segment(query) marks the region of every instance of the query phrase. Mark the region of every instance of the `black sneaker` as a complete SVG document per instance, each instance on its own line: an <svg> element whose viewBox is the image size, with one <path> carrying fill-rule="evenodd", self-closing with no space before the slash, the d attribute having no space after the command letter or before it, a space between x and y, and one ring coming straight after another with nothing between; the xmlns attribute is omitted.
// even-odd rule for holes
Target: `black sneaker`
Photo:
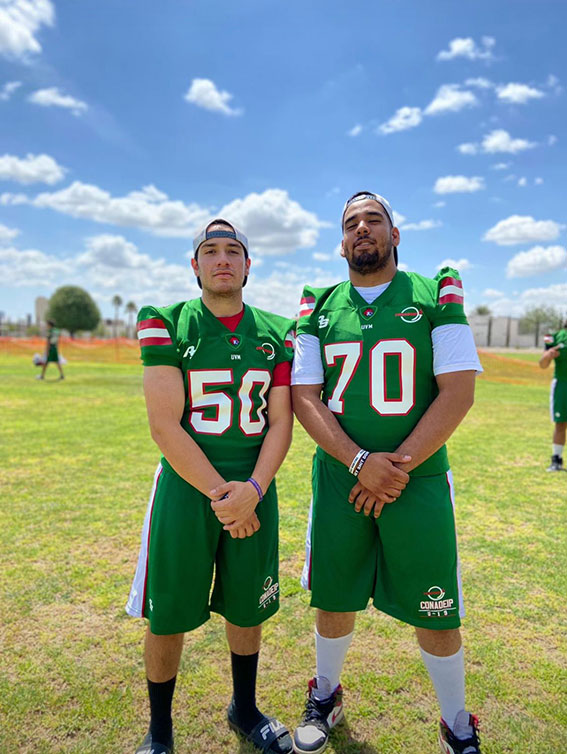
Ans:
<svg viewBox="0 0 567 754"><path fill-rule="evenodd" d="M340 684L328 698L321 700L316 699L313 693L314 689L323 690L325 682L330 685L326 678L314 678L309 681L308 688L308 696L302 721L295 730L293 741L293 750L299 754L320 754L327 746L330 730L344 718L344 712L342 699L343 691Z"/></svg>
<svg viewBox="0 0 567 754"><path fill-rule="evenodd" d="M440 748L443 754L481 754L480 742L478 734L479 724L478 718L463 710L459 712L455 721L455 729L459 722L462 730L471 732L469 736L463 739L457 738L442 718L440 722L439 739Z"/></svg>
<svg viewBox="0 0 567 754"><path fill-rule="evenodd" d="M137 749L135 754L174 754L173 740L169 747L159 743L152 743L152 736L150 732L148 732L141 744Z"/></svg>
<svg viewBox="0 0 567 754"><path fill-rule="evenodd" d="M551 464L546 470L547 472L564 471L563 464L563 460L561 456L556 455L552 455L551 460Z"/></svg>

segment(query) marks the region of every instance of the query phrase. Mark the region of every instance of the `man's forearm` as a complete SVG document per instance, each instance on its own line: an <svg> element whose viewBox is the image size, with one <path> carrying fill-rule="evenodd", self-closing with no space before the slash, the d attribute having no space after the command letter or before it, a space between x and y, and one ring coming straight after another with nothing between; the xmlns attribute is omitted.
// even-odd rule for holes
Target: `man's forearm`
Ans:
<svg viewBox="0 0 567 754"><path fill-rule="evenodd" d="M348 467L360 448L344 431L330 409L320 400L297 396L292 390L294 412L298 419L307 432L324 451Z"/></svg>
<svg viewBox="0 0 567 754"><path fill-rule="evenodd" d="M290 416L270 426L266 434L254 469L251 476L257 481L264 493L265 493L270 484L284 460L290 446L292 437L292 417Z"/></svg>
<svg viewBox="0 0 567 754"><path fill-rule="evenodd" d="M467 396L458 396L448 391L438 395L421 418L413 430L397 449L397 453L410 455L412 459L409 463L395 464L408 473L426 460L446 442L461 422L472 405L472 400Z"/></svg>
<svg viewBox="0 0 567 754"><path fill-rule="evenodd" d="M208 496L211 489L223 483L224 479L213 466L199 446L180 425L173 422L152 428L152 437L169 463L184 480L204 494Z"/></svg>

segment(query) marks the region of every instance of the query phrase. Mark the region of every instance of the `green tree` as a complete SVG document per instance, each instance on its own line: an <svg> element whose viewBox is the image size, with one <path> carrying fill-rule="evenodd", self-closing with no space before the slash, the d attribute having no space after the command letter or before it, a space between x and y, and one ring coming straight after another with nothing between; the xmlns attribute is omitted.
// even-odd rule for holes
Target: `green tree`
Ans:
<svg viewBox="0 0 567 754"><path fill-rule="evenodd" d="M473 310L473 314L481 316L491 315L491 311L489 307L485 305L479 305Z"/></svg>
<svg viewBox="0 0 567 754"><path fill-rule="evenodd" d="M47 314L47 319L53 320L57 327L68 330L72 337L79 331L93 331L100 321L100 312L96 304L88 292L77 286L62 286L56 290L50 299Z"/></svg>
<svg viewBox="0 0 567 754"><path fill-rule="evenodd" d="M116 294L112 299L112 304L115 308L114 323L114 336L116 339L117 335L118 319L119 313L119 309L122 305L123 301L120 295Z"/></svg>
<svg viewBox="0 0 567 754"><path fill-rule="evenodd" d="M128 315L128 333L130 337L134 337L133 322L133 316L137 311L137 306L133 301L129 301L126 305L125 310Z"/></svg>
<svg viewBox="0 0 567 754"><path fill-rule="evenodd" d="M554 307L546 306L528 308L520 319L519 324L519 332L525 334L530 333L534 333L534 344L537 348L541 332L546 329L553 330L559 330L563 320L562 313Z"/></svg>

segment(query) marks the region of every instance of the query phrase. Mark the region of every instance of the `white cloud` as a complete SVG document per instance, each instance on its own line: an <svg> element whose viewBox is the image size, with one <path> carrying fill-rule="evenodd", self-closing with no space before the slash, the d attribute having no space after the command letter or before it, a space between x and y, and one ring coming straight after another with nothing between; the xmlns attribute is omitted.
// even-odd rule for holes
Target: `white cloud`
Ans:
<svg viewBox="0 0 567 754"><path fill-rule="evenodd" d="M470 78L465 81L465 85L468 86L476 87L480 89L492 89L495 85L491 81L481 77L475 78Z"/></svg>
<svg viewBox="0 0 567 754"><path fill-rule="evenodd" d="M37 286L41 287L67 279L73 268L68 261L55 258L35 249L27 250L19 250L13 247L0 248L0 279L3 285L19 287L28 286Z"/></svg>
<svg viewBox="0 0 567 754"><path fill-rule="evenodd" d="M504 246L527 243L553 241L558 237L563 226L551 220L536 221L532 216L513 215L500 221L485 233L483 240L493 242L499 245Z"/></svg>
<svg viewBox="0 0 567 754"><path fill-rule="evenodd" d="M159 236L190 238L209 221L219 216L229 219L245 232L249 239L252 253L268 255L284 255L302 248L309 248L316 245L320 229L329 226L289 197L286 191L279 189L268 189L261 194L253 193L233 201L218 210L203 207L195 203L186 204L181 201L169 199L165 193L151 185L122 197L116 197L94 185L75 182L60 191L39 193L34 199L23 195L3 193L0 197L0 204L11 205L24 203L40 208L47 208L69 216L122 227L135 227Z"/></svg>
<svg viewBox="0 0 567 754"><path fill-rule="evenodd" d="M24 158L19 158L12 155L6 154L0 157L0 180L5 180L14 181L25 184L40 182L46 183L51 185L61 180L64 176L66 170L61 166L51 157L45 154L37 155L29 154Z"/></svg>
<svg viewBox="0 0 567 754"><path fill-rule="evenodd" d="M439 202L435 202L433 206L437 208L442 208L446 206L446 202L444 201L437 201Z"/></svg>
<svg viewBox="0 0 567 754"><path fill-rule="evenodd" d="M443 114L449 112L457 112L465 108L477 105L478 101L477 97L472 92L460 89L459 85L453 84L445 84L440 87L435 97L424 111L426 115L434 115Z"/></svg>
<svg viewBox="0 0 567 754"><path fill-rule="evenodd" d="M556 136L554 135L549 135L547 141L548 146L552 146L556 144L558 140Z"/></svg>
<svg viewBox="0 0 567 754"><path fill-rule="evenodd" d="M460 272L466 271L472 268L473 266L469 260L465 258L463 258L456 260L452 258L445 259L437 265L436 270L440 270L444 267L451 267L456 269Z"/></svg>
<svg viewBox="0 0 567 754"><path fill-rule="evenodd" d="M394 210L394 225L399 228L402 226L406 219L407 218L403 215L399 213Z"/></svg>
<svg viewBox="0 0 567 754"><path fill-rule="evenodd" d="M554 94L562 94L563 88L560 83L560 81L558 77L550 73L546 82L546 86L552 90Z"/></svg>
<svg viewBox="0 0 567 754"><path fill-rule="evenodd" d="M298 314L300 300L304 285L308 283L316 287L323 287L332 285L346 278L346 270L333 272L319 267L297 268L294 264L287 267L281 267L264 279L251 274L245 292L245 298L251 304L276 313L291 317Z"/></svg>
<svg viewBox="0 0 567 754"><path fill-rule="evenodd" d="M526 187L527 185L527 178L525 177L520 177L518 180L518 186L521 187Z"/></svg>
<svg viewBox="0 0 567 754"><path fill-rule="evenodd" d="M219 112L225 115L232 116L242 115L243 109L234 109L230 107L229 102L234 96L226 91L219 91L214 82L208 79L196 78L192 80L190 88L184 97L185 100L197 106L213 112Z"/></svg>
<svg viewBox="0 0 567 754"><path fill-rule="evenodd" d="M480 47L472 38L456 38L450 41L449 45L449 49L439 52L436 59L440 61L446 61L461 57L471 60L482 60L489 61L493 60L492 49L496 41L491 37L486 36L482 38Z"/></svg>
<svg viewBox="0 0 567 754"><path fill-rule="evenodd" d="M544 182L543 178L539 177L536 177L534 181L534 184L537 185L542 185Z"/></svg>
<svg viewBox="0 0 567 754"><path fill-rule="evenodd" d="M505 294L504 293L500 291L495 289L488 288L483 291L482 296L485 298L499 298L504 296Z"/></svg>
<svg viewBox="0 0 567 754"><path fill-rule="evenodd" d="M263 255L282 255L291 253L298 249L314 247L317 242L320 228L328 225L319 220L315 214L307 211L296 202L291 199L286 191L279 189L268 189L261 194L252 193L241 199L237 199L226 205L217 214L231 220L247 234L251 245L251 252Z"/></svg>
<svg viewBox="0 0 567 754"><path fill-rule="evenodd" d="M491 166L493 170L501 171L502 170L506 170L510 168L511 163L500 162L495 164Z"/></svg>
<svg viewBox="0 0 567 754"><path fill-rule="evenodd" d="M20 231L14 228L10 228L0 223L0 244L4 244L7 242L12 240L19 235Z"/></svg>
<svg viewBox="0 0 567 754"><path fill-rule="evenodd" d="M333 257L332 256L331 254L318 252L314 252L312 256L315 261L325 262L326 261L331 261Z"/></svg>
<svg viewBox="0 0 567 754"><path fill-rule="evenodd" d="M485 136L482 143L482 148L485 153L508 153L512 154L532 148L536 146L535 142L530 142L524 139L513 139L508 132L502 129L496 129Z"/></svg>
<svg viewBox="0 0 567 754"><path fill-rule="evenodd" d="M11 81L4 84L0 91L0 101L8 101L11 97L14 92L23 84L18 81Z"/></svg>
<svg viewBox="0 0 567 754"><path fill-rule="evenodd" d="M476 176L472 177L459 175L455 176L447 176L438 178L433 189L436 194L462 193L470 193L485 189L484 178Z"/></svg>
<svg viewBox="0 0 567 754"><path fill-rule="evenodd" d="M497 87L497 95L498 99L511 104L525 104L533 99L538 99L543 97L546 95L542 91L524 84L511 82L506 85Z"/></svg>
<svg viewBox="0 0 567 754"><path fill-rule="evenodd" d="M190 237L211 218L211 211L194 203L187 205L180 201L168 200L165 194L158 192L160 198L156 200L155 187L150 191L148 187L141 192L133 192L123 197L113 197L110 193L90 184L74 182L66 188L53 193L43 192L28 202L34 206L50 209L72 217L92 220L97 222L126 227L136 227L158 235L176 237Z"/></svg>
<svg viewBox="0 0 567 754"><path fill-rule="evenodd" d="M479 148L477 144L473 143L465 143L458 145L457 149L461 154L468 155L474 155L478 153Z"/></svg>
<svg viewBox="0 0 567 754"><path fill-rule="evenodd" d="M423 220L418 222L410 223L404 225L398 226L400 230L407 231L418 231L434 229L442 226L442 222L438 220L427 219L429 220Z"/></svg>
<svg viewBox="0 0 567 754"><path fill-rule="evenodd" d="M24 59L30 54L36 54L41 52L41 46L36 37L42 26L52 26L55 18L55 9L51 0L3 0L0 4L0 54L9 59Z"/></svg>
<svg viewBox="0 0 567 754"><path fill-rule="evenodd" d="M396 111L390 120L382 124L378 128L378 132L384 134L388 134L413 128L419 125L422 120L422 115L419 107L412 107L404 106Z"/></svg>
<svg viewBox="0 0 567 754"><path fill-rule="evenodd" d="M528 277L549 272L567 267L567 252L562 246L551 246L547 247L537 246L528 251L520 252L510 259L507 265L506 274L508 278Z"/></svg>
<svg viewBox="0 0 567 754"><path fill-rule="evenodd" d="M45 107L58 107L70 110L75 116L79 116L89 108L86 103L71 96L63 93L56 87L45 88L38 90L29 95L28 100L30 103Z"/></svg>
<svg viewBox="0 0 567 754"><path fill-rule="evenodd" d="M357 136L362 132L363 128L360 124L357 124L347 132L348 135L352 137L356 137Z"/></svg>

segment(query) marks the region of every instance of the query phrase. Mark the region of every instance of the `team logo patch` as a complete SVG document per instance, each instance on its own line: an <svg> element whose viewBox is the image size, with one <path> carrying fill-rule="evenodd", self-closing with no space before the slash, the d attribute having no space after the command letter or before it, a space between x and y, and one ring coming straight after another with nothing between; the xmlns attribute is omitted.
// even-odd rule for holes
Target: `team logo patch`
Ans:
<svg viewBox="0 0 567 754"><path fill-rule="evenodd" d="M227 342L233 349L237 349L241 346L242 342L242 338L239 334L232 333L225 336Z"/></svg>
<svg viewBox="0 0 567 754"><path fill-rule="evenodd" d="M361 316L366 320L368 320L372 318L376 312L376 308L371 306L367 306L361 310Z"/></svg>
<svg viewBox="0 0 567 754"><path fill-rule="evenodd" d="M420 601L419 612L425 617L448 617L457 609L453 599L445 599L446 591L440 586L432 584L424 594L425 599Z"/></svg>
<svg viewBox="0 0 567 754"><path fill-rule="evenodd" d="M403 322L409 323L413 323L419 321L423 315L423 311L414 306L409 306L404 309L400 312L395 314L396 317L400 317Z"/></svg>
<svg viewBox="0 0 567 754"><path fill-rule="evenodd" d="M273 344L266 342L256 347L256 350L263 352L266 356L268 360L273 360L275 357L275 350Z"/></svg>
<svg viewBox="0 0 567 754"><path fill-rule="evenodd" d="M268 576L263 583L263 591L259 599L259 604L258 606L265 609L270 603L277 600L279 591L279 582L274 582L271 576Z"/></svg>

